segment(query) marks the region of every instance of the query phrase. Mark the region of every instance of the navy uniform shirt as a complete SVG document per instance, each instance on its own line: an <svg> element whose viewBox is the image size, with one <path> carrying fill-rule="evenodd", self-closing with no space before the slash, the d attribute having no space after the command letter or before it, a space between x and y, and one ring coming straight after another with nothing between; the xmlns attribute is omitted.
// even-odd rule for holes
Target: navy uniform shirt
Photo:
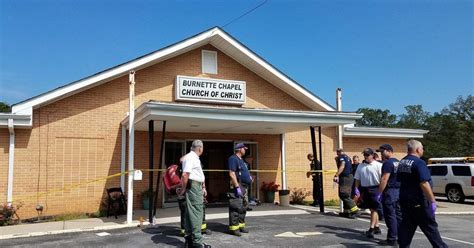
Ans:
<svg viewBox="0 0 474 248"><path fill-rule="evenodd" d="M386 173L390 173L390 176L387 183L387 188L398 188L400 187L400 183L397 179L397 170L399 165L399 161L395 158L391 158L385 161L384 162L382 168L382 175Z"/></svg>
<svg viewBox="0 0 474 248"><path fill-rule="evenodd" d="M234 171L236 175L238 181L242 183L249 184L251 183L250 175L248 170L245 164L244 163L243 159L239 158L238 156L234 154L235 155L230 156L228 160L228 164L229 168L230 171Z"/></svg>
<svg viewBox="0 0 474 248"><path fill-rule="evenodd" d="M422 190L421 191L420 183L428 181L432 187L432 184L430 172L425 162L419 158L412 155L408 155L400 161L397 174L397 178L400 182L400 203L405 205L414 206L419 205L423 205L426 200Z"/></svg>
<svg viewBox="0 0 474 248"><path fill-rule="evenodd" d="M342 172L339 176L347 176L351 174L352 170L352 165L348 156L344 154L338 157L338 159L337 168L339 169L343 160L345 163L344 168Z"/></svg>

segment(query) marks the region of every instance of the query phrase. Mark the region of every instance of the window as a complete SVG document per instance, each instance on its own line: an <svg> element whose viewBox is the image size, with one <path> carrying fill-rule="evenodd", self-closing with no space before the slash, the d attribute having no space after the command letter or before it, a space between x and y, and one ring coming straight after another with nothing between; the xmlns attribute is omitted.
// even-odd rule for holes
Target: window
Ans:
<svg viewBox="0 0 474 248"><path fill-rule="evenodd" d="M470 166L452 166L452 169L453 175L458 176L471 176L471 173Z"/></svg>
<svg viewBox="0 0 474 248"><path fill-rule="evenodd" d="M213 74L217 74L217 52L215 51L202 50L202 72L204 73Z"/></svg>
<svg viewBox="0 0 474 248"><path fill-rule="evenodd" d="M447 166L429 166L430 171L432 176L445 176L447 173Z"/></svg>

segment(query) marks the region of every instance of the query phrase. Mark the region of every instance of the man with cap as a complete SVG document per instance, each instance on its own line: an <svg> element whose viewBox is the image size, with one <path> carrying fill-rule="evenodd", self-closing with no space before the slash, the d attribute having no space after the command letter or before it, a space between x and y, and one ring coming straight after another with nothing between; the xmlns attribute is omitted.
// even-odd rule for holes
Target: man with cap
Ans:
<svg viewBox="0 0 474 248"><path fill-rule="evenodd" d="M407 143L407 149L408 155L401 160L397 171L397 178L400 182L400 203L402 214L402 219L398 233L398 241L399 247L409 247L418 225L433 247L448 247L443 241L438 230L438 225L435 218L435 214L437 206L435 198L432 189L432 182L430 172L426 164L421 158L424 152L422 143L416 140L409 140Z"/></svg>
<svg viewBox="0 0 474 248"><path fill-rule="evenodd" d="M373 155L375 152L370 148L366 148L362 153L364 156L364 160L358 167L354 177L356 180L356 195L360 195L359 190L359 186L361 186L361 191L363 195L363 199L364 205L370 209L371 214L370 223L370 228L366 233L366 237L373 238L375 234L382 234L379 225L379 220L377 210L380 206L380 203L378 197L378 190L380 182L382 165L381 163L375 160Z"/></svg>
<svg viewBox="0 0 474 248"><path fill-rule="evenodd" d="M387 239L380 242L379 245L385 245L392 246L396 245L396 241L401 220L401 212L399 204L399 193L400 183L397 179L397 172L399 161L393 157L393 147L388 144L382 144L376 152L380 152L383 160L381 181L378 189L377 198L381 198L381 202L383 207L383 212L386 225L388 229L387 235Z"/></svg>
<svg viewBox="0 0 474 248"><path fill-rule="evenodd" d="M243 143L236 144L234 149L235 153L229 157L228 162L229 169L230 183L231 192L228 194L229 198L229 232L236 236L241 236L241 233L248 233L246 226L245 220L246 214L246 209L243 205L243 199L247 193L248 187L252 183L252 178L247 168L244 163L243 157L248 149Z"/></svg>
<svg viewBox="0 0 474 248"><path fill-rule="evenodd" d="M185 222L185 247L211 247L202 243L203 239L201 232L201 229L203 217L203 206L204 198L207 194L204 183L205 179L204 173L203 173L199 157L203 152L203 142L200 140L195 140L192 142L191 151L183 158L182 165L181 189L177 191L178 197L185 196L186 201Z"/></svg>
<svg viewBox="0 0 474 248"><path fill-rule="evenodd" d="M351 197L352 186L354 179L352 173L352 165L348 156L344 153L343 149L339 148L336 151L337 155L336 160L337 158L337 171L334 176L333 181L339 184L339 197L343 203L344 212L339 215L346 216L350 218L354 218L358 213L359 209L354 202Z"/></svg>

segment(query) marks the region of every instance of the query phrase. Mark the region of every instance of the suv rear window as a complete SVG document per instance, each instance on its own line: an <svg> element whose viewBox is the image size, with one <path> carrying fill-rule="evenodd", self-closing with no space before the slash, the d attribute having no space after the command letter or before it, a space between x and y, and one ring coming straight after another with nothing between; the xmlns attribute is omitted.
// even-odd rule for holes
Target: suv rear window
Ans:
<svg viewBox="0 0 474 248"><path fill-rule="evenodd" d="M453 175L458 176L471 176L471 173L470 166L452 166L452 169Z"/></svg>
<svg viewBox="0 0 474 248"><path fill-rule="evenodd" d="M447 166L429 166L430 171L432 176L445 176L447 173Z"/></svg>

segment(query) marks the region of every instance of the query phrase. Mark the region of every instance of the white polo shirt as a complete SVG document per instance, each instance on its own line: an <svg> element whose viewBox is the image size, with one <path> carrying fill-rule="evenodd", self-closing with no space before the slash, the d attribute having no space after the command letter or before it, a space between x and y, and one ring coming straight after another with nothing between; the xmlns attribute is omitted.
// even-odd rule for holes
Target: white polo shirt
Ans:
<svg viewBox="0 0 474 248"><path fill-rule="evenodd" d="M360 181L360 186L365 187L376 186L380 184L381 178L382 163L379 162L374 160L373 162L369 164L365 163L365 162L360 164L357 168L354 178Z"/></svg>
<svg viewBox="0 0 474 248"><path fill-rule="evenodd" d="M193 151L190 152L184 156L182 164L183 170L183 172L187 172L190 173L189 178L189 179L200 182L204 182L205 178L204 174L203 173L200 160L198 155Z"/></svg>

